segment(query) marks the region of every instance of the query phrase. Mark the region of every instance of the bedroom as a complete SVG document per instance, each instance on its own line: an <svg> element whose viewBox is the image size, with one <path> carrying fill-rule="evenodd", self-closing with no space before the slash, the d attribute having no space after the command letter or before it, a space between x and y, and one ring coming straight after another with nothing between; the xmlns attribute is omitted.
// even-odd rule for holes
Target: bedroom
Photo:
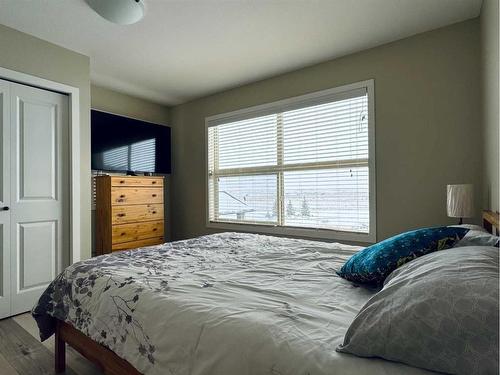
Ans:
<svg viewBox="0 0 500 375"><path fill-rule="evenodd" d="M105 18L99 1L0 0L0 87L2 91L3 156L2 203L2 297L0 301L0 374L52 373L66 369L68 373L178 373L185 374L278 373L353 374L498 373L498 346L470 338L458 344L465 336L439 335L476 321L466 316L468 288L462 288L477 271L467 269L468 263L484 265L484 293L473 295L489 306L485 319L473 329L491 332L490 340L498 339L498 257L489 260L496 237L483 232L480 225L495 233L499 212L498 0L338 1L145 1L137 22L124 26ZM171 173L125 177L125 169L93 171L94 135L104 136L103 127L90 120L95 111L170 128ZM447 324L433 326L427 342L416 334L431 328L403 325L404 345L388 331L398 317L375 318L387 341L410 351L422 345L433 349L422 358L403 351L383 352L376 331L360 332L370 326L368 309L403 301L398 288L405 283L416 283L420 288L402 290L415 300L429 298L433 293L411 294L436 281L446 284L460 308ZM110 183L108 193L119 192L120 204L136 197L145 180L165 186L154 205L156 228L165 234L153 237L166 246L94 257L115 248L103 238L126 225L138 246L144 221L115 223L99 220L106 212L91 183L95 174ZM81 277L57 278L74 294L92 292L77 300L62 296L63 315L54 321L45 310L47 337L57 326L58 334L43 341L30 311L52 281L64 270L71 271L82 266ZM136 314L115 315L113 324L126 329L131 323L140 325L151 342L136 341L96 323L90 311L113 315L109 298L97 304L94 293L130 299ZM367 282L339 270L354 253L362 254L363 248L389 256L394 249L396 266L388 263ZM429 246L405 253L416 242L426 242L422 228L434 228ZM136 9L130 0L117 0L118 10ZM435 302L424 317L435 319L441 305ZM102 284L104 278L120 280L116 289ZM399 317L411 317L411 308L426 309L406 301L408 311ZM142 272L157 272L156 278L137 280ZM453 282L436 279L444 268ZM420 272L436 273L436 278L419 278ZM85 311L89 325L74 317ZM452 226L463 220L475 229ZM138 266L116 264L124 257ZM403 237L403 244L392 236L418 230ZM39 126L53 126L53 132L39 131ZM50 100L51 107L29 105ZM475 353L462 356L467 345Z"/></svg>

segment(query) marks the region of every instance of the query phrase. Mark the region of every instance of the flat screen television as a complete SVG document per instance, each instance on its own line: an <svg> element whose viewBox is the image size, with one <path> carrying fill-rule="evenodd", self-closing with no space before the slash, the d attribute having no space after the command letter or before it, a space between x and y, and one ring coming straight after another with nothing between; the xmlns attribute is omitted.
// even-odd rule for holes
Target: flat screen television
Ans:
<svg viewBox="0 0 500 375"><path fill-rule="evenodd" d="M171 131L170 127L151 123L104 112L91 110L91 169L112 172L127 172L128 174L143 173L171 174Z"/></svg>

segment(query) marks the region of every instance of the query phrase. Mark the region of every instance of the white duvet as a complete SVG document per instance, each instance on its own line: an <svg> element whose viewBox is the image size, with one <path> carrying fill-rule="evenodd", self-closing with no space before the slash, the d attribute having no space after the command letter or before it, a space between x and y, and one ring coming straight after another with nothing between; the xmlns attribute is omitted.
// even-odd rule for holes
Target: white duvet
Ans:
<svg viewBox="0 0 500 375"><path fill-rule="evenodd" d="M250 234L223 233L95 258L71 266L53 282L32 312L40 325L42 339L53 333L52 317L65 320L93 339L105 345L146 375L207 375L281 374L326 375L430 374L431 372L379 359L366 359L336 352L350 323L363 305L376 292L355 285L337 276L335 272L358 248L353 246Z"/></svg>

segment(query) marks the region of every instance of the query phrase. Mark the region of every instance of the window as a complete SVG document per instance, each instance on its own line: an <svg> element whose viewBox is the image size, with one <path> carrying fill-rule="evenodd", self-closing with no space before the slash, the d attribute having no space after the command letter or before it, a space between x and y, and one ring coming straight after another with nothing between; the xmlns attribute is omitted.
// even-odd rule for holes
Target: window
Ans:
<svg viewBox="0 0 500 375"><path fill-rule="evenodd" d="M375 208L373 88L373 80L358 83L214 117L207 118L207 161L208 225L216 227L325 238L375 242Z"/></svg>

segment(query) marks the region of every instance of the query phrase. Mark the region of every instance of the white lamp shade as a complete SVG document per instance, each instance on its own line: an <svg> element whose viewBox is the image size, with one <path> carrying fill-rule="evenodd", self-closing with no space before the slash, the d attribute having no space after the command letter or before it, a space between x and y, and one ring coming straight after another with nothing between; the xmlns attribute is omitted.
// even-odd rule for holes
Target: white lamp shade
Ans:
<svg viewBox="0 0 500 375"><path fill-rule="evenodd" d="M142 19L145 13L144 0L85 0L89 6L104 18L114 23L121 25L127 25L135 23Z"/></svg>
<svg viewBox="0 0 500 375"><path fill-rule="evenodd" d="M467 218L474 216L473 191L473 184L460 184L458 185L447 185L447 213L448 217Z"/></svg>

